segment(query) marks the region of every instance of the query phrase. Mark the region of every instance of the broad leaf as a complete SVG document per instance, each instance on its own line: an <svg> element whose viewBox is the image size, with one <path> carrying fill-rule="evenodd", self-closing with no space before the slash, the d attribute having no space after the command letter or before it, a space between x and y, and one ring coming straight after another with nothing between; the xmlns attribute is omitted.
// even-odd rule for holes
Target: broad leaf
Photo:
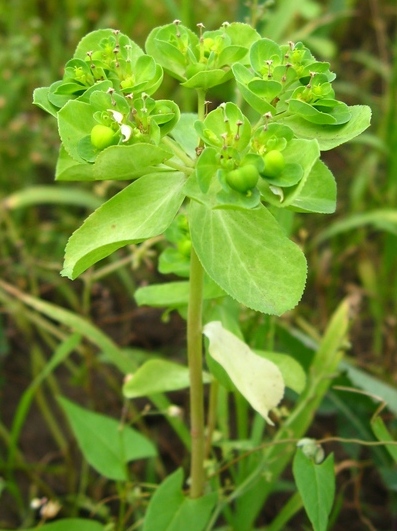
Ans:
<svg viewBox="0 0 397 531"><path fill-rule="evenodd" d="M185 531L187 528L187 522L189 531L204 531L218 498L217 493L211 493L196 499L187 498L182 492L183 476L183 469L179 469L167 477L157 490L152 498L146 513L144 522L143 531Z"/></svg>
<svg viewBox="0 0 397 531"><path fill-rule="evenodd" d="M175 282L169 282L162 284L155 284L138 288L135 294L135 298L139 306L146 305L154 307L164 307L166 308L187 305L189 296L189 281L177 281ZM224 291L210 279L207 277L204 286L203 300L212 299L223 296L225 295Z"/></svg>
<svg viewBox="0 0 397 531"><path fill-rule="evenodd" d="M323 162L318 160L314 165L305 182L303 187L291 203L290 207L297 207L297 210L301 211L321 213L334 213L336 206L336 197L337 193L335 180L331 172Z"/></svg>
<svg viewBox="0 0 397 531"><path fill-rule="evenodd" d="M141 366L123 386L123 394L128 398L134 398L183 389L190 386L189 370L188 367L169 361L158 359L154 359L148 361ZM210 383L210 376L204 373L204 379L205 383Z"/></svg>
<svg viewBox="0 0 397 531"><path fill-rule="evenodd" d="M356 105L348 108L351 113L351 118L348 123L341 125L319 125L311 123L297 116L289 116L285 118L280 117L279 121L289 126L298 137L309 139L316 138L322 151L329 150L356 137L369 127L371 118L371 110L368 106Z"/></svg>
<svg viewBox="0 0 397 531"><path fill-rule="evenodd" d="M94 178L97 180L129 180L151 172L153 166L161 163L171 158L172 153L162 147L147 143L139 143L126 146L121 145L115 146L111 146L100 153L95 160L94 169ZM168 176L163 176L165 182Z"/></svg>
<svg viewBox="0 0 397 531"><path fill-rule="evenodd" d="M198 117L197 114L191 113L182 113L179 121L173 129L171 135L193 160L196 158L196 148L199 142L198 136L194 129L194 124L197 120Z"/></svg>
<svg viewBox="0 0 397 531"><path fill-rule="evenodd" d="M53 105L48 99L49 87L41 87L35 89L33 95L33 103L39 107L53 116L56 117L58 108Z"/></svg>
<svg viewBox="0 0 397 531"><path fill-rule="evenodd" d="M70 238L66 248L64 268L61 275L74 279L89 267L123 246L140 242L164 232L176 215L183 200L184 196L181 190L185 181L183 173L178 172L148 174L132 183L96 210Z"/></svg>
<svg viewBox="0 0 397 531"><path fill-rule="evenodd" d="M328 527L328 518L333 504L335 492L335 484L334 461L332 453L322 464L317 464L305 455L302 450L298 448L293 461L293 474L307 514L312 524L315 531L326 531Z"/></svg>
<svg viewBox="0 0 397 531"><path fill-rule="evenodd" d="M156 449L152 442L135 430L127 426L121 426L120 422L112 418L85 409L62 397L58 399L69 421L80 448L87 462L102 475L108 478L121 481L128 480L127 462L152 457L157 455Z"/></svg>
<svg viewBox="0 0 397 531"><path fill-rule="evenodd" d="M254 409L262 415L270 425L274 424L269 417L269 411L278 405L284 394L284 381L280 369L272 362L254 353L249 346L223 327L219 320L205 324L203 332L205 336L209 338L209 353L225 370L236 387Z"/></svg>
<svg viewBox="0 0 397 531"><path fill-rule="evenodd" d="M301 298L305 285L307 268L305 257L299 248L286 237L282 229L266 208L261 206L253 210L211 209L193 200L190 207L190 223L192 243L207 274L229 295L248 307L261 312L279 315L295 306Z"/></svg>
<svg viewBox="0 0 397 531"><path fill-rule="evenodd" d="M58 181L92 181L95 179L93 171L94 170L94 166L85 162L79 162L71 157L62 144L61 145L56 167L55 178Z"/></svg>
<svg viewBox="0 0 397 531"><path fill-rule="evenodd" d="M93 116L93 107L89 104L81 101L69 100L58 113L58 124L60 137L67 153L76 161L82 163L87 162L80 156L78 147L81 139L89 135L96 122Z"/></svg>

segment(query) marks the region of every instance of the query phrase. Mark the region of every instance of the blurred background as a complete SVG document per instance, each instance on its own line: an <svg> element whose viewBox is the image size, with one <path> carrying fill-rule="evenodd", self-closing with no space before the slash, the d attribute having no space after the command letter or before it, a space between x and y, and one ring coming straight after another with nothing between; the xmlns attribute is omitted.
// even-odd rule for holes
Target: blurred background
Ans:
<svg viewBox="0 0 397 531"><path fill-rule="evenodd" d="M93 276L89 273L73 283L59 276L66 240L94 208L119 189L121 183L53 183L59 143L55 120L31 104L34 88L48 85L62 77L64 65L83 36L93 29L111 27L126 33L142 47L151 28L179 19L196 32L196 24L202 21L207 29L217 29L223 21L249 21L263 35L281 43L303 41L319 60L329 61L338 78L334 84L338 98L351 105L368 104L373 110L372 127L354 141L323 156L338 182L338 208L332 216L297 215L291 220L293 237L302 245L309 262L309 279L302 304L287 319L311 337L322 333L340 300L349 294L356 302L349 357L356 367L372 378L366 385L376 394L377 384L388 390L391 403L386 419L392 432L396 435L397 333L397 6L395 0L283 0L267 1L199 0L193 1L103 0L0 0L0 281L0 472L3 477L7 468L6 451L15 410L23 392L62 336L62 329L23 303L24 294L53 303L91 320L122 347L168 350L170 344L183 349L183 324L175 314L166 322L159 311L135 308L132 296L137 285L161 278L155 270L159 247L156 243L146 249L123 249L105 262ZM39 489L43 461L58 450L56 428L50 429L52 413L45 414L48 396L43 394L42 402L24 419L15 492L5 508L0 477L0 527L17 525L26 512L24 499ZM390 519L397 510L397 475L387 472L387 462L380 452L364 454L371 470L368 485L363 479L364 464L346 479L347 514L359 514L357 529L390 529ZM97 402L97 409L108 409L118 401L107 379L106 390L100 397L92 387L104 377L89 352L84 368L77 363L68 371L68 384L76 396L86 393ZM373 401L348 397L345 404L328 404L330 412L344 408L345 426L329 428L345 435L353 424L362 437L364 420L373 412ZM159 97L171 92L180 105L178 87L168 78ZM60 463L46 480L54 484L63 474ZM216 99L233 98L233 94L216 93ZM349 456L360 461L359 454Z"/></svg>

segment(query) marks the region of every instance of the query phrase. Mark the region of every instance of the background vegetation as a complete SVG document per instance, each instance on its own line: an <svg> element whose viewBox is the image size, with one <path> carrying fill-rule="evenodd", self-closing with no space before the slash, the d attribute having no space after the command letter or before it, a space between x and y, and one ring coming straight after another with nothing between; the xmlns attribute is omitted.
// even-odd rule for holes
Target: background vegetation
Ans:
<svg viewBox="0 0 397 531"><path fill-rule="evenodd" d="M212 30L225 20L252 20L262 35L282 42L303 40L320 60L329 60L338 76L336 86L339 98L350 104L367 104L373 108L372 127L354 142L333 152L326 161L338 180L338 211L332 216L297 215L290 219L292 232L309 259L309 277L304 299L297 309L277 321L265 324L247 312L244 325L252 334L263 333L264 326L277 326L279 336L293 351L295 338L303 339L309 351L326 327L338 303L347 295L355 302L347 364L319 410L310 434L319 438L332 434L370 440L369 420L383 399L389 403L381 415L395 439L397 432L397 205L397 8L393 0L283 0L251 3L207 0L175 2L64 0L49 2L34 0L0 1L0 517L0 529L31 525L39 516L29 504L37 496L61 499L64 515L95 514L107 520L117 508L117 495L81 461L55 397L59 392L91 408L120 418L123 410L119 376L108 366L101 350L84 340L54 373L47 361L71 328L85 335L83 317L91 320L110 339L130 351L137 361L155 350L175 359L183 355L184 341L180 316L136 307L132 299L137 286L159 279L155 261L165 242L158 240L122 251L73 283L59 276L67 238L83 219L120 185L104 181L93 185L52 183L59 141L54 121L31 105L33 88L48 85L61 76L62 67L83 35L96 28L117 27L142 46L151 28L178 18L194 29L199 21ZM334 443L338 466L338 499L332 529L391 529L397 525L397 471L384 448ZM162 470L136 469L136 477L148 482L181 464L180 441L173 439L162 416L146 411L144 402L137 404L138 427L155 439L162 453ZM49 301L69 311L76 320L68 324L42 311L33 301ZM289 488L287 481L275 498L273 517ZM186 407L184 394L173 396L173 403ZM138 492L131 505L141 506ZM36 379L47 370L45 382ZM213 95L221 102L222 92ZM362 392L381 397L373 399Z"/></svg>

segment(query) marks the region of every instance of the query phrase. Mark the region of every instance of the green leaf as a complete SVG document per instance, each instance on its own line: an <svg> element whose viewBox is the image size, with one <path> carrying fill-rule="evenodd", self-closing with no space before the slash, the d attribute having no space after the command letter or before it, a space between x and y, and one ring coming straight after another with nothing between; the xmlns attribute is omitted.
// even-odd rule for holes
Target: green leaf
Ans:
<svg viewBox="0 0 397 531"><path fill-rule="evenodd" d="M174 282L169 282L162 284L155 284L138 288L135 293L135 298L139 306L146 305L154 307L177 307L188 303L190 285L188 281L178 281ZM204 300L217 298L225 295L224 291L210 279L206 277L204 288L203 298Z"/></svg>
<svg viewBox="0 0 397 531"><path fill-rule="evenodd" d="M100 523L93 520L82 519L78 518L68 518L57 521L43 525L40 525L33 528L25 529L25 531L38 531L38 529L46 531L105 531L105 527ZM7 531L9 530L1 529L0 531Z"/></svg>
<svg viewBox="0 0 397 531"><path fill-rule="evenodd" d="M318 242L326 240L338 234L363 227L368 224L377 230L383 230L395 235L397 235L397 209L378 209L373 211L354 214L349 216L345 216L340 220L333 223L326 229L321 232L316 238Z"/></svg>
<svg viewBox="0 0 397 531"><path fill-rule="evenodd" d="M315 531L327 531L328 519L333 504L335 492L335 484L334 461L332 453L322 464L315 464L313 460L305 456L302 449L298 448L295 455L293 463L293 473L296 484L303 501L304 507Z"/></svg>
<svg viewBox="0 0 397 531"><path fill-rule="evenodd" d="M397 390L395 386L391 385L355 366L347 361L343 361L340 367L344 370L354 386L356 386L370 394L374 395L384 401L390 411L397 415Z"/></svg>
<svg viewBox="0 0 397 531"><path fill-rule="evenodd" d="M33 93L33 103L39 107L53 116L56 117L58 110L58 108L53 105L48 99L49 87L41 87L35 89Z"/></svg>
<svg viewBox="0 0 397 531"><path fill-rule="evenodd" d="M186 152L193 160L196 158L196 148L198 145L198 137L194 129L194 124L197 120L197 114L191 113L182 113L180 117L179 121L173 129L171 135L176 141Z"/></svg>
<svg viewBox="0 0 397 531"><path fill-rule="evenodd" d="M284 232L266 208L261 206L251 211L227 209L209 209L204 205L192 200L190 210L190 223L192 243L207 274L227 293L241 303L253 309L266 313L279 315L295 306L300 299L305 285L307 268L305 257L299 248L285 236Z"/></svg>
<svg viewBox="0 0 397 531"><path fill-rule="evenodd" d="M152 442L135 430L127 426L122 426L119 421L103 415L85 409L62 397L57 397L69 421L82 453L89 464L102 475L110 479L121 481L128 481L128 471L126 466L129 461L153 457L157 455L156 449Z"/></svg>
<svg viewBox="0 0 397 531"><path fill-rule="evenodd" d="M257 41L251 46L250 51L250 61L252 66L256 72L263 74L266 70L266 61L269 60L273 61L276 60L277 64L282 63L282 53L279 45L275 42L270 39L264 38Z"/></svg>
<svg viewBox="0 0 397 531"><path fill-rule="evenodd" d="M6 197L2 202L5 208L14 209L29 207L33 205L54 204L54 205L63 204L92 209L98 208L103 202L100 198L96 196L91 192L73 187L67 187L61 186L55 187L52 185L39 185L37 186L30 186L15 192Z"/></svg>
<svg viewBox="0 0 397 531"><path fill-rule="evenodd" d="M78 146L81 139L90 134L93 127L96 123L93 116L93 107L89 104L81 101L69 100L58 113L58 124L60 137L67 153L75 160L81 163L87 162L80 156Z"/></svg>
<svg viewBox="0 0 397 531"><path fill-rule="evenodd" d="M77 161L70 156L62 144L61 144L56 167L55 178L58 181L92 181L95 179L93 171L94 167L92 164L88 164L85 160L83 163Z"/></svg>
<svg viewBox="0 0 397 531"><path fill-rule="evenodd" d="M212 70L202 71L197 73L190 78L186 81L180 84L186 88L206 90L206 91L211 88L224 83L231 77L231 74L221 69L210 69Z"/></svg>
<svg viewBox="0 0 397 531"><path fill-rule="evenodd" d="M371 427L373 432L378 440L386 443L388 442L393 443L389 445L385 445L385 447L397 465L397 441L394 440L381 417L376 415L371 421Z"/></svg>
<svg viewBox="0 0 397 531"><path fill-rule="evenodd" d="M128 398L134 398L183 389L190 386L189 370L188 367L172 362L160 359L153 359L144 363L123 386L123 394ZM211 379L209 375L205 373L203 375L204 383L210 383Z"/></svg>
<svg viewBox="0 0 397 531"><path fill-rule="evenodd" d="M184 198L182 188L185 181L184 174L177 172L147 174L128 186L96 210L70 238L66 248L64 268L61 274L70 278L74 279L89 267L123 246L143 241L149 238L163 233L175 217Z"/></svg>
<svg viewBox="0 0 397 531"><path fill-rule="evenodd" d="M291 356L285 354L274 352L264 351L255 349L254 352L260 356L274 363L279 369L283 377L285 385L297 393L301 393L305 387L306 383L306 374L301 365Z"/></svg>
<svg viewBox="0 0 397 531"><path fill-rule="evenodd" d="M289 126L299 138L311 139L316 138L322 151L329 150L352 139L360 134L369 127L371 118L371 110L368 106L356 105L348 108L351 113L351 119L346 124L340 125L321 125L313 124L297 116L288 116L284 118L280 117L279 121Z"/></svg>
<svg viewBox="0 0 397 531"><path fill-rule="evenodd" d="M314 165L305 182L303 187L298 194L290 204L291 207L295 207L299 211L322 213L326 214L334 212L336 207L336 198L337 192L335 180L331 172L323 162L318 159Z"/></svg>
<svg viewBox="0 0 397 531"><path fill-rule="evenodd" d="M74 54L74 58L79 58L85 60L87 56L87 52L99 49L99 43L104 39L115 36L114 29L99 29L89 33L82 38L78 44ZM130 47L130 53L137 57L144 54L142 49L134 42L123 35L123 39L128 39L128 44Z"/></svg>
<svg viewBox="0 0 397 531"><path fill-rule="evenodd" d="M179 469L167 477L157 490L152 498L146 513L144 522L143 531L186 531L187 522L189 531L204 531L217 501L217 493L210 493L199 498L193 499L185 497L182 491L183 475L182 469Z"/></svg>
<svg viewBox="0 0 397 531"><path fill-rule="evenodd" d="M162 163L172 157L172 153L162 147L147 143L138 143L126 146L121 145L111 146L101 152L97 157L94 166L94 178L97 180L130 180L156 170L153 166ZM168 176L163 176L164 182Z"/></svg>

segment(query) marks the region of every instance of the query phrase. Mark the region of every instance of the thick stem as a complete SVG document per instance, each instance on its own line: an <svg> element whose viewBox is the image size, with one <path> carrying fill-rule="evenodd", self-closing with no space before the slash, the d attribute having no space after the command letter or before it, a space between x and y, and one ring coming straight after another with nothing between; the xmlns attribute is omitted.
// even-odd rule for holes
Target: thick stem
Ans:
<svg viewBox="0 0 397 531"><path fill-rule="evenodd" d="M202 308L203 278L204 274L203 269L193 248L191 254L190 279L190 290L188 311L187 332L187 340L188 360L190 376L190 408L191 430L191 476L190 497L195 498L199 497L203 494L204 482L204 466L205 452L204 429L204 415L202 367Z"/></svg>

